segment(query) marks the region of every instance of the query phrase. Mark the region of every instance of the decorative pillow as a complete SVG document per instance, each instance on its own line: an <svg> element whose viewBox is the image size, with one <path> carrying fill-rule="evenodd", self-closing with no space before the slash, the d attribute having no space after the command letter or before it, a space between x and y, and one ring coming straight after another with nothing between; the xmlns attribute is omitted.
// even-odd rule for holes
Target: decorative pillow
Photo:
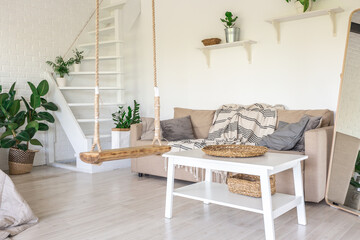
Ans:
<svg viewBox="0 0 360 240"><path fill-rule="evenodd" d="M262 139L258 144L259 146L263 146L267 147L271 149L283 151L293 149L294 147L301 138L304 132L306 126L309 121L309 117L307 116L302 118L299 122L295 123L287 124L287 125L277 129L274 133L266 136L262 138Z"/></svg>
<svg viewBox="0 0 360 240"><path fill-rule="evenodd" d="M310 130L315 129L320 127L322 123L322 117L313 117L306 115L303 117L308 117L309 119L309 121L306 126L303 134L302 135L300 140L299 141L292 150L298 151L301 152L305 151L305 132ZM290 123L288 123L280 121L279 124L279 128L284 127Z"/></svg>
<svg viewBox="0 0 360 240"><path fill-rule="evenodd" d="M142 128L142 134L140 139L143 140L153 140L155 132L154 119L155 118L141 118ZM162 134L160 135L161 139L163 139Z"/></svg>
<svg viewBox="0 0 360 240"><path fill-rule="evenodd" d="M186 116L188 117L178 118L174 119L164 120L160 122L161 127L163 136L166 140L171 141L175 141L187 139L195 139L194 133L192 125L190 116Z"/></svg>

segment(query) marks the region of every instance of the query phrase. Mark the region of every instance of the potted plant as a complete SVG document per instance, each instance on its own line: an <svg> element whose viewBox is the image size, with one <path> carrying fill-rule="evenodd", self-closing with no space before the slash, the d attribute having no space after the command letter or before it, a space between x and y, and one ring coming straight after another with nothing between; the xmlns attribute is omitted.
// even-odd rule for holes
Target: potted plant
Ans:
<svg viewBox="0 0 360 240"><path fill-rule="evenodd" d="M234 19L232 12L228 11L225 14L225 19L220 18L220 20L224 23L225 29L226 42L229 43L233 42L240 41L240 28L236 27L235 26L235 22L238 18L238 16L237 15Z"/></svg>
<svg viewBox="0 0 360 240"><path fill-rule="evenodd" d="M294 0L295 7L297 11L297 12L301 13L304 12L311 11L312 6L312 2L316 2L316 0ZM290 2L293 0L284 0L289 3Z"/></svg>
<svg viewBox="0 0 360 240"><path fill-rule="evenodd" d="M0 137L0 148L10 148L9 153L9 168L10 174L21 174L31 172L36 151L29 149L29 145L39 146L43 146L41 142L38 139L34 138L38 131L46 131L50 129L46 122L54 123L56 119L47 111L57 111L58 107L53 103L48 101L44 98L49 89L49 85L46 80L42 80L37 87L29 81L28 84L32 92L29 103L22 96L21 99L15 99L16 92L15 89L15 82L11 87L8 93L0 93L0 127L5 128L5 132ZM21 109L21 101L25 106L25 110L20 111Z"/></svg>
<svg viewBox="0 0 360 240"><path fill-rule="evenodd" d="M59 87L64 87L66 86L66 82L65 75L69 75L69 67L74 64L74 60L75 59L71 58L66 61L64 60L62 56L57 56L55 60L55 62L49 61L45 62L53 68L54 73L58 75L59 76L56 80Z"/></svg>
<svg viewBox="0 0 360 240"><path fill-rule="evenodd" d="M76 48L77 49L73 50L74 56L74 72L79 72L80 70L80 64L82 60L85 57L82 55L84 52L85 51L80 51Z"/></svg>
<svg viewBox="0 0 360 240"><path fill-rule="evenodd" d="M112 129L112 148L128 147L130 142L130 128L132 124L140 123L141 121L139 113L139 108L140 104L138 104L135 99L134 102L134 109L132 109L129 105L126 112L123 106L119 106L119 110L116 112L112 114L113 120L115 124L116 127Z"/></svg>

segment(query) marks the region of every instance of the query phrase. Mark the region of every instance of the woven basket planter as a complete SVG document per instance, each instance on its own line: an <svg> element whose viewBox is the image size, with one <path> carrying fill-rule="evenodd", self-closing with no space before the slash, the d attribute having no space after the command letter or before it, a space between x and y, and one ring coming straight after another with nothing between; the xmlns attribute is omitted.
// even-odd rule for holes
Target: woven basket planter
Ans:
<svg viewBox="0 0 360 240"><path fill-rule="evenodd" d="M228 188L230 192L244 195L254 197L260 198L262 196L261 194L261 190L260 177L258 176L243 174L239 174L233 175L229 174L227 181ZM272 195L276 193L275 175L270 176L271 193Z"/></svg>
<svg viewBox="0 0 360 240"><path fill-rule="evenodd" d="M10 148L9 153L8 164L9 162L9 173L12 175L16 175L23 174L31 172L36 151L30 150L25 151L18 149L14 148Z"/></svg>

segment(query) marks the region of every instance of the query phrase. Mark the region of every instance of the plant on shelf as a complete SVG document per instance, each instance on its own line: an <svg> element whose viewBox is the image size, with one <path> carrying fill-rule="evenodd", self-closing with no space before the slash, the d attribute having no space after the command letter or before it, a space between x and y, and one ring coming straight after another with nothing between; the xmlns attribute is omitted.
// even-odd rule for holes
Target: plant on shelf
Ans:
<svg viewBox="0 0 360 240"><path fill-rule="evenodd" d="M9 157L9 162L10 174L16 174L30 172L32 167L33 162L36 151L30 150L28 145L43 146L41 142L38 139L34 138L38 131L46 131L50 129L47 123L54 123L55 119L48 111L56 111L59 109L54 103L46 101L45 96L49 90L49 85L46 80L42 80L36 88L33 83L29 82L28 83L32 93L30 97L30 102L26 101L24 97L20 99L15 98L16 93L15 88L16 83L13 83L8 93L0 93L0 128L5 128L4 132L0 137L0 148L10 148ZM25 104L25 109L21 111L21 102ZM20 173L18 169L22 169ZM2 89L0 85L0 90Z"/></svg>
<svg viewBox="0 0 360 240"><path fill-rule="evenodd" d="M74 58L71 58L66 61L64 60L62 56L57 56L55 60L55 62L49 61L45 62L52 67L55 74L59 75L59 78L56 79L59 86L59 87L63 87L66 86L66 82L65 75L69 75L69 67L74 64Z"/></svg>
<svg viewBox="0 0 360 240"><path fill-rule="evenodd" d="M222 23L224 23L225 28L226 42L228 43L235 42L240 40L240 28L236 27L235 28L235 23L238 18L238 16L234 17L233 13L229 11L228 10L225 14L225 19L221 18L220 19Z"/></svg>
<svg viewBox="0 0 360 240"><path fill-rule="evenodd" d="M84 57L82 54L84 53L84 51L80 51L76 48L77 49L73 50L74 56L74 70L75 72L79 72L80 70L80 65L81 61L85 58Z"/></svg>
<svg viewBox="0 0 360 240"><path fill-rule="evenodd" d="M134 109L132 109L129 105L126 112L123 106L119 106L119 110L116 112L112 114L113 120L116 127L114 128L125 129L129 129L132 124L140 123L141 121L139 111L140 107L139 109L140 104L137 103L135 99L134 102Z"/></svg>
<svg viewBox="0 0 360 240"><path fill-rule="evenodd" d="M310 11L311 10L312 2L316 2L316 0L295 0L295 4L299 5L299 10L300 8L302 12ZM289 3L293 0L284 0ZM301 5L303 6L300 6Z"/></svg>

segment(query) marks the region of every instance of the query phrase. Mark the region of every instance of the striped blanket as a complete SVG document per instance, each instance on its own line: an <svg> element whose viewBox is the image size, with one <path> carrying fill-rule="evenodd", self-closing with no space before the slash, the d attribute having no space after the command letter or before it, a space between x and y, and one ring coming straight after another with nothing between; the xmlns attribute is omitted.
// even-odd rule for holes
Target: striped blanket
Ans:
<svg viewBox="0 0 360 240"><path fill-rule="evenodd" d="M212 125L209 131L208 139L193 139L169 142L172 152L184 151L194 149L200 149L208 145L234 144L247 145L255 145L261 138L274 132L277 120L277 109L284 109L284 106L280 105L273 106L257 103L252 105L247 106L231 104L228 105L224 105L216 111ZM198 169L185 169L195 173L196 178L198 179ZM222 178L224 178L224 174L221 174Z"/></svg>

